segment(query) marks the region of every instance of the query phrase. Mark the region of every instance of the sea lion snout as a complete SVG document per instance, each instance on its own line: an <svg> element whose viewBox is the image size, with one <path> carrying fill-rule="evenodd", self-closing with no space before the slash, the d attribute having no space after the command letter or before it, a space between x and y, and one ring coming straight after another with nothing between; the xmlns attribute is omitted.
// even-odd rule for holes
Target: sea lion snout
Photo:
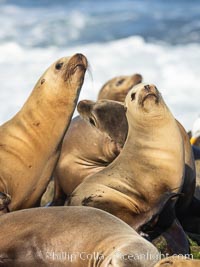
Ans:
<svg viewBox="0 0 200 267"><path fill-rule="evenodd" d="M86 70L88 66L88 63L87 58L82 54L78 53L74 55L73 55L70 60L70 61L75 68L80 67Z"/></svg>
<svg viewBox="0 0 200 267"><path fill-rule="evenodd" d="M154 96L157 100L158 98L159 93L155 85L151 84L152 85L147 84L139 83L130 90L129 97L132 103L134 100L138 100L139 104L141 104L143 105L145 100L150 96Z"/></svg>
<svg viewBox="0 0 200 267"><path fill-rule="evenodd" d="M159 97L159 93L155 85L152 84L152 85L147 84L146 86L145 84L141 91L141 100L140 102L143 107L145 102L148 99L154 99L156 104L157 102L158 104Z"/></svg>
<svg viewBox="0 0 200 267"><path fill-rule="evenodd" d="M90 124L94 126L96 126L96 120L93 114L92 115L92 110L95 103L95 102L88 100L83 100L79 102L77 106L77 109L79 113L85 120L89 121Z"/></svg>
<svg viewBox="0 0 200 267"><path fill-rule="evenodd" d="M92 107L94 104L94 102L89 100L82 100L78 103L77 108L78 112L82 115L86 113L87 115L90 111L91 112Z"/></svg>
<svg viewBox="0 0 200 267"><path fill-rule="evenodd" d="M146 84L148 85L144 85L144 90L147 92L152 92L157 93L157 89L155 85L150 85Z"/></svg>

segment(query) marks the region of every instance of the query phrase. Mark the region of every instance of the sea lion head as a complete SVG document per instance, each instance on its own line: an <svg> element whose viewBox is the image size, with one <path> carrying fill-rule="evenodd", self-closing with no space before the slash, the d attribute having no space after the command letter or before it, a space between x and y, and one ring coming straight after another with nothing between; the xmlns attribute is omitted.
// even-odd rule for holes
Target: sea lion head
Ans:
<svg viewBox="0 0 200 267"><path fill-rule="evenodd" d="M0 192L0 214L3 213L7 212L8 210L8 205L9 205L11 201L11 197L7 194L2 192Z"/></svg>
<svg viewBox="0 0 200 267"><path fill-rule="evenodd" d="M100 90L98 96L98 100L101 99L108 99L117 101L124 102L126 96L129 90L134 86L142 82L142 76L139 74L132 74L134 75L126 76L118 76L114 78L113 78L104 84Z"/></svg>
<svg viewBox="0 0 200 267"><path fill-rule="evenodd" d="M67 100L70 101L74 97L74 93L76 93L80 91L82 84L84 80L84 76L88 66L87 60L85 56L81 54L76 54L70 57L65 57L61 58L51 65L42 76L39 80L36 86L38 90L42 91L42 92L46 91L45 99L50 98L51 95L59 97L63 97L64 90L70 88L67 93ZM48 92L51 91L51 94Z"/></svg>
<svg viewBox="0 0 200 267"><path fill-rule="evenodd" d="M128 126L125 114L124 105L121 103L116 101L108 100L104 99L106 100L99 100L95 102L88 100L83 100L78 103L77 109L81 116L85 119L93 126L100 130L100 131L105 133L109 135L112 140L113 140L122 146L123 146L124 142L125 142L128 129Z"/></svg>
<svg viewBox="0 0 200 267"><path fill-rule="evenodd" d="M140 121L144 119L145 121L149 120L150 124L153 119L157 120L160 118L164 118L162 117L167 115L165 114L170 112L169 111L160 93L154 84L146 84L140 83L132 88L129 92L125 100L125 108L127 111L127 119L131 117L130 121L132 120L136 121Z"/></svg>

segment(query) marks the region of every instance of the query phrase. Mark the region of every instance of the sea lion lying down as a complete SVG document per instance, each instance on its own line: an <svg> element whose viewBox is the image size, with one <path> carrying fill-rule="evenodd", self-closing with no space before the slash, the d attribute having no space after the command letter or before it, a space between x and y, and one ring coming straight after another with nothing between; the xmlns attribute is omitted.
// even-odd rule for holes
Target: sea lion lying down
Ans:
<svg viewBox="0 0 200 267"><path fill-rule="evenodd" d="M51 207L47 208L37 208L18 211L0 217L1 232L0 253L0 266L6 267L39 266L54 266L59 267L63 266L72 267L117 267L135 267L153 267L156 262L160 259L160 254L154 246L139 235L129 226L119 219L112 215L98 209L87 207Z"/></svg>

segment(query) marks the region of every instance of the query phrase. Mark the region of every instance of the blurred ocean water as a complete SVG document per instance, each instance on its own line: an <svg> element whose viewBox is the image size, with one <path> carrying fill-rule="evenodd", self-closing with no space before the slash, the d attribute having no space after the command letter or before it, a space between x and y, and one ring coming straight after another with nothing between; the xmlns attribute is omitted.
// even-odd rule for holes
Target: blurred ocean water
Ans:
<svg viewBox="0 0 200 267"><path fill-rule="evenodd" d="M0 109L0 123L4 122L16 113L23 104L40 76L51 63L60 57L71 55L77 52L85 53L90 63L93 80L87 74L80 98L95 99L102 84L114 76L138 72L142 74L145 82L155 83L164 96L166 102L174 114L188 130L192 127L193 122L200 112L200 15L200 0L191 1L183 0L106 0L99 1L85 0L59 0L55 1L51 0L0 0L0 79L1 87L0 98L1 102Z"/></svg>

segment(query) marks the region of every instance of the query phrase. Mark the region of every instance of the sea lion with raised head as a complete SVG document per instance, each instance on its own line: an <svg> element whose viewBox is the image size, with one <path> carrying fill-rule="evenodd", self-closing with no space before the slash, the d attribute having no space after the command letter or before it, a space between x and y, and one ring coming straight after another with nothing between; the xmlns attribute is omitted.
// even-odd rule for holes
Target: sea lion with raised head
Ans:
<svg viewBox="0 0 200 267"><path fill-rule="evenodd" d="M125 114L125 110L121 108L117 101L114 113L112 110L113 105L111 106L109 100L104 100L104 105L102 105L101 100L95 102L87 100L83 100L78 103L77 109L82 117L99 130L108 134L113 140L117 140L122 148L125 143L121 142L126 140L128 129L128 124L124 122L124 127L121 127L123 120L127 121ZM191 212L190 208L193 201L193 197L195 188L195 179L196 175L195 168L195 163L189 138L183 126L177 121L176 121L180 131L183 140L184 146L184 155L185 167L184 182L181 194L176 205L176 212L180 218L185 215L188 211ZM105 114L104 110L108 111ZM117 122L120 126L118 128ZM194 210L195 206L191 209Z"/></svg>
<svg viewBox="0 0 200 267"><path fill-rule="evenodd" d="M137 231L163 209L163 207L173 195L181 192L184 179L184 149L183 142L179 128L176 121L163 100L160 93L154 85L143 84L139 84L132 89L128 94L125 101L127 121L129 126L128 135L125 144L120 154L111 164L101 171L84 179L84 181L75 189L66 205L74 206L79 205L90 206L102 209L120 218L137 230Z"/></svg>
<svg viewBox="0 0 200 267"><path fill-rule="evenodd" d="M78 185L82 182L84 178L101 170L113 161L120 152L123 146L127 132L127 124L123 108L120 104L112 102L107 106L106 100L101 99L110 99L123 102L128 91L135 85L142 81L142 76L138 74L127 76L119 76L110 80L103 85L98 96L99 101L97 106L98 110L104 112L104 118L108 118L107 121L102 121L102 115L99 125L100 131L92 127L79 116L73 119L65 136L63 142L60 157L54 173L54 179L55 183L53 200L50 205L63 205L66 198L70 195L77 185ZM109 131L111 135L108 136L104 127L106 123L110 123ZM96 123L90 117L90 124ZM117 112L119 118L113 113Z"/></svg>
<svg viewBox="0 0 200 267"><path fill-rule="evenodd" d="M128 92L133 86L138 84L142 82L142 76L139 74L133 74L135 75L123 76L118 76L114 78L113 78L104 84L100 90L98 96L98 100L101 99L108 99L123 102Z"/></svg>
<svg viewBox="0 0 200 267"><path fill-rule="evenodd" d="M0 203L1 213L8 211L13 211L21 209L33 207L39 205L40 199L45 190L50 179L60 153L61 145L62 140L67 129L74 111L82 84L84 80L84 75L87 68L87 58L81 54L76 54L70 57L63 57L50 66L47 70L41 77L35 86L29 98L19 112L10 120L0 127Z"/></svg>
<svg viewBox="0 0 200 267"><path fill-rule="evenodd" d="M197 260L188 258L181 256L171 256L173 257L168 257L161 260L157 263L156 264L154 267L200 267L200 260Z"/></svg>
<svg viewBox="0 0 200 267"><path fill-rule="evenodd" d="M77 108L81 116L100 131L105 132L114 140L118 140L118 143L126 139L128 128L128 124L124 124L125 127L121 127L122 119L127 121L125 114L125 110L121 108L118 102L116 102L115 112L112 111L112 106L109 104L114 101L106 100L102 101L102 100L95 102L87 100L83 100L78 103ZM187 226L195 225L194 217L190 217L190 222L188 225L188 219L186 222L184 218L188 218L189 214L200 208L196 208L193 203L194 199L193 197L195 185L195 171L194 160L189 138L188 137L187 133L181 124L177 121L178 126L184 143L185 171L183 188L181 193L176 204L176 214L181 222L182 226L187 230L192 230ZM166 245L165 250L167 249L168 252L174 251L178 251L183 252L184 246L186 249L186 254L187 252L188 242L185 237L185 235L182 228L176 219L172 224L169 229L165 230L151 229L151 233L160 231L161 235L153 241L157 244L159 243L161 238L165 240ZM164 214L164 220L168 219L169 222L169 217L166 213L166 208L163 212ZM179 241L182 240L181 242L174 242L174 236L177 236ZM193 232L196 232L196 227L193 226ZM105 114L104 110L108 111ZM117 123L120 123L118 128ZM121 143L122 148L124 143ZM122 112L124 116L120 115ZM121 136L121 139L118 138Z"/></svg>
<svg viewBox="0 0 200 267"><path fill-rule="evenodd" d="M39 208L23 210L4 215L0 219L1 231L0 254L0 266L8 267L35 266L53 266L60 267L64 266L71 267L117 267L135 267L153 267L155 263L159 261L160 255L157 249L149 242L140 236L129 226L119 219L101 210L88 207L51 207L49 208Z"/></svg>

